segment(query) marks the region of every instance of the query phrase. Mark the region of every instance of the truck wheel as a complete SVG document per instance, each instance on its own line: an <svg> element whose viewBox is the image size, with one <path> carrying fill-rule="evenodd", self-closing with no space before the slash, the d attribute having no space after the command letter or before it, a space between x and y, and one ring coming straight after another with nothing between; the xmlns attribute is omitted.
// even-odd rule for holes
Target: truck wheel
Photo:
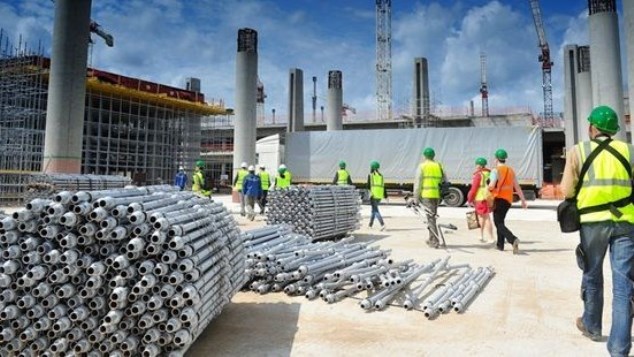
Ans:
<svg viewBox="0 0 634 357"><path fill-rule="evenodd" d="M455 187L449 187L446 194L444 195L443 199L446 205L448 206L455 207L459 207L463 205L465 201L465 198L463 192L459 189Z"/></svg>

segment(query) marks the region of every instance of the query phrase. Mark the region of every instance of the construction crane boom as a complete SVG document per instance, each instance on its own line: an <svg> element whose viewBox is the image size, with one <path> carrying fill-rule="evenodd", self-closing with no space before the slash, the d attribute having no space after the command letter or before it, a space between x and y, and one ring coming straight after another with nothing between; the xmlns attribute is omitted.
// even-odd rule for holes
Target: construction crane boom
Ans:
<svg viewBox="0 0 634 357"><path fill-rule="evenodd" d="M392 116L392 77L391 54L391 0L376 0L376 78L377 120L390 120Z"/></svg>
<svg viewBox="0 0 634 357"><path fill-rule="evenodd" d="M538 57L538 61L542 63L542 78L543 86L544 108L544 121L546 126L552 126L554 118L553 110L552 95L551 72L553 64L551 60L549 46L546 37L540 8L538 0L529 0L536 30L538 39L538 45L541 51L540 55Z"/></svg>

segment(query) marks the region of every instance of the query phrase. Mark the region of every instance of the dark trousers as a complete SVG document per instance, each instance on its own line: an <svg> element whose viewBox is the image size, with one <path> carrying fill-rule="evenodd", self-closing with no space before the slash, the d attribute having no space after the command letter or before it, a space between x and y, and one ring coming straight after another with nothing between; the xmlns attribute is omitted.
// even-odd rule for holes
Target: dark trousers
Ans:
<svg viewBox="0 0 634 357"><path fill-rule="evenodd" d="M260 213L263 214L265 209L265 207L267 202L268 190L263 190L262 193L262 195L259 200L258 203L260 207Z"/></svg>
<svg viewBox="0 0 634 357"><path fill-rule="evenodd" d="M495 200L495 208L493 214L494 222L496 227L497 235L497 245L498 249L503 250L504 248L504 240L508 241L509 244L513 244L517 238L505 225L505 218L509 209L512 205L507 201L503 199L497 198Z"/></svg>

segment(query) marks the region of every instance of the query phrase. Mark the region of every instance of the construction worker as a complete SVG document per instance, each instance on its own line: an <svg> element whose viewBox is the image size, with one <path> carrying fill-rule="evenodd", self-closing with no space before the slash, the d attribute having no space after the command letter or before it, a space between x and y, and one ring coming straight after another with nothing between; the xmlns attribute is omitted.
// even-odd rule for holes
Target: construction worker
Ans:
<svg viewBox="0 0 634 357"><path fill-rule="evenodd" d="M291 172L287 169L286 165L282 164L281 164L278 169L278 173L275 179L274 184L275 188L278 189L289 188L292 183L292 176Z"/></svg>
<svg viewBox="0 0 634 357"><path fill-rule="evenodd" d="M179 166L177 174L175 176L174 185L180 188L181 192L185 187L188 179L183 166Z"/></svg>
<svg viewBox="0 0 634 357"><path fill-rule="evenodd" d="M491 209L489 205L489 201L490 192L488 188L488 183L490 174L490 170L486 167L487 161L484 157L480 157L475 160L476 169L473 175L471 186L467 196L467 202L475 207L475 214L479 217L480 227L480 241L484 243L487 242L484 238L484 232L487 231L490 238L490 243L494 243L492 224L490 215Z"/></svg>
<svg viewBox="0 0 634 357"><path fill-rule="evenodd" d="M384 180L382 175L379 171L380 165L378 161L372 161L370 164L371 173L368 176L368 188L370 193L371 215L369 224L369 228L372 228L375 217L381 225L381 231L385 231L385 225L382 217L379 211L378 206L380 202L383 198L386 198L384 186Z"/></svg>
<svg viewBox="0 0 634 357"><path fill-rule="evenodd" d="M245 177L243 182L242 189L243 196L246 200L247 214L247 218L252 221L254 220L255 216L254 206L256 201L261 195L262 191L260 177L255 174L255 167L251 165L248 168L248 173Z"/></svg>
<svg viewBox="0 0 634 357"><path fill-rule="evenodd" d="M261 183L262 195L259 200L260 214L264 214L267 201L268 191L271 185L269 173L266 170L265 165L261 164L259 165L260 170L259 175Z"/></svg>
<svg viewBox="0 0 634 357"><path fill-rule="evenodd" d="M429 234L429 239L425 242L431 247L438 248L439 244L439 235L436 223L437 208L441 200L441 184L447 180L442 166L439 162L434 161L435 155L434 148L428 147L423 150L424 161L419 166L416 173L416 178L414 184L414 195L426 209L427 222Z"/></svg>
<svg viewBox="0 0 634 357"><path fill-rule="evenodd" d="M344 161L340 161L339 164L339 169L336 173L333 179L333 184L340 185L352 185L352 182L351 177L349 173L346 169L346 164Z"/></svg>
<svg viewBox="0 0 634 357"><path fill-rule="evenodd" d="M204 161L198 160L195 167L195 171L193 175L193 180L192 191L198 193L203 196L208 197L211 195L211 191L205 190L205 180L203 171L204 165Z"/></svg>
<svg viewBox="0 0 634 357"><path fill-rule="evenodd" d="M493 212L494 221L497 233L497 249L503 252L505 238L513 247L513 254L519 254L519 239L505 226L505 217L512 204L514 191L520 198L523 209L527 207L526 201L513 169L505 163L508 157L507 152L503 149L499 149L495 152L496 164L496 168L491 171L490 178L489 188L494 197Z"/></svg>
<svg viewBox="0 0 634 357"><path fill-rule="evenodd" d="M588 118L589 124L588 132L590 141L580 142L568 151L561 186L563 193L567 199L575 198L580 220L580 243L577 248L578 262L583 271L581 286L581 295L584 306L583 316L576 319L576 326L587 337L594 341L600 341L602 335L603 295L603 260L609 248L612 273L612 323L607 344L607 348L611 356L628 356L630 352L633 309L634 251L634 206L630 198L632 191L631 183L634 146L611 137L620 130L618 116L614 110L607 106L598 106L592 110Z"/></svg>
<svg viewBox="0 0 634 357"><path fill-rule="evenodd" d="M240 204L240 215L245 217L245 201L242 188L243 188L243 183L245 178L248 174L247 166L248 166L246 162L242 162L240 168L235 175L233 185L234 185L233 190L238 192L239 196Z"/></svg>

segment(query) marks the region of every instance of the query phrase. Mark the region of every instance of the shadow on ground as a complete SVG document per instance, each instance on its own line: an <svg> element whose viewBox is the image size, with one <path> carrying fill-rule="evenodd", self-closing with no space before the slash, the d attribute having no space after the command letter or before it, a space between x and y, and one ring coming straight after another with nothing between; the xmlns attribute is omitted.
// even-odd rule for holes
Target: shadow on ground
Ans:
<svg viewBox="0 0 634 357"><path fill-rule="evenodd" d="M373 243L389 237L391 236L386 232L382 232L382 234L372 234L358 233L354 233L352 234L355 238L354 242L359 243Z"/></svg>
<svg viewBox="0 0 634 357"><path fill-rule="evenodd" d="M294 338L298 328L297 324L301 305L297 303L231 303L224 310L199 337L187 353L187 357L238 356L290 356Z"/></svg>

